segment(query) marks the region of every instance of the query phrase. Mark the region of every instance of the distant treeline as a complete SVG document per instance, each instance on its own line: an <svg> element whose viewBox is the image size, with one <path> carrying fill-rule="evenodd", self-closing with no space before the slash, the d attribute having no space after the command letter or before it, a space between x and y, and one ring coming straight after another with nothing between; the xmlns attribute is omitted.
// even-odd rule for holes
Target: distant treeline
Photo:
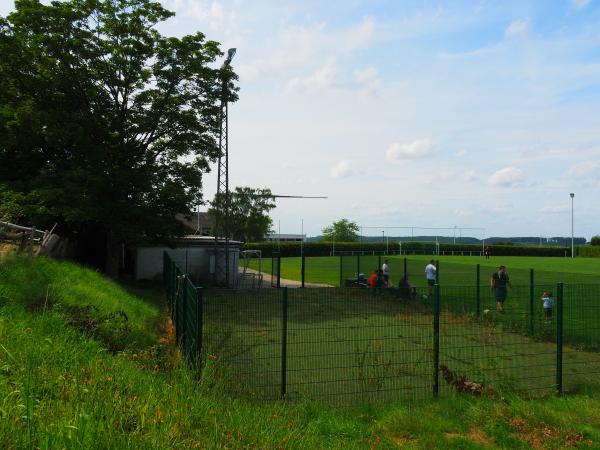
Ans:
<svg viewBox="0 0 600 450"><path fill-rule="evenodd" d="M491 244L489 248L492 256L540 256L559 257L570 256L571 250L570 246L566 247L548 246L534 246ZM388 244L380 242L345 242L335 243L335 254L354 253L370 253L375 252L381 254L386 252L393 253L398 253L400 249L400 243L390 240ZM301 256L301 242L258 242L258 243L245 243L242 250L261 250L264 257L280 252L281 256ZM440 253L451 254L479 255L482 250L482 244L450 244L444 243L439 246ZM330 256L334 250L333 242L307 242L302 245L302 253L306 256ZM402 242L401 248L403 254L434 254L436 245L430 242ZM588 245L574 247L578 256L591 256L600 257L600 248Z"/></svg>
<svg viewBox="0 0 600 450"><path fill-rule="evenodd" d="M530 236L531 237L490 237L485 239L485 244L507 244L531 246L571 247L571 237L551 237L547 238ZM417 236L384 236L390 242L431 242L435 243L436 239L441 244L482 244L483 240L472 237L434 236L421 235ZM385 238L381 236L361 236L360 241L365 243L376 242L381 242ZM586 237L574 237L574 245L583 245L587 243ZM323 236L308 237L306 242L323 242Z"/></svg>

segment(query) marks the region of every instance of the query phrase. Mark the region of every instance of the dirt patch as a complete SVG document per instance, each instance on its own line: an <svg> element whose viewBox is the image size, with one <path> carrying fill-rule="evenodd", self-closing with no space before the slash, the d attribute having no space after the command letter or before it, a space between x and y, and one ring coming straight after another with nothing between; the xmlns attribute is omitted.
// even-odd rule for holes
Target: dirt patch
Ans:
<svg viewBox="0 0 600 450"><path fill-rule="evenodd" d="M460 433L456 432L447 432L443 434L446 438L451 439L458 438L462 436Z"/></svg>
<svg viewBox="0 0 600 450"><path fill-rule="evenodd" d="M120 310L107 314L101 314L98 308L90 305L82 306L60 305L66 317L67 324L79 330L85 335L98 340L104 344L109 352L116 353L125 349L126 336L130 330L128 316L124 311Z"/></svg>
<svg viewBox="0 0 600 450"><path fill-rule="evenodd" d="M494 445L492 441L486 436L484 432L480 430L475 428L471 428L468 432L467 437L472 441L478 444L486 447L490 447Z"/></svg>
<svg viewBox="0 0 600 450"><path fill-rule="evenodd" d="M511 418L509 422L510 427L518 432L518 436L527 441L532 448L537 449L547 448L548 441L552 441L562 447L593 447L593 442L586 438L583 434L568 430L564 430L541 423L539 424L530 424L520 417Z"/></svg>

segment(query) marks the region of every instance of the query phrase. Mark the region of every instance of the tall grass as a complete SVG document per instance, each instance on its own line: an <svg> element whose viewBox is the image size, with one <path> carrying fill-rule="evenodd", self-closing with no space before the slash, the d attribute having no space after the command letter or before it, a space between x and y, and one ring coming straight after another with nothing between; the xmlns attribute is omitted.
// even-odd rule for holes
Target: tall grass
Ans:
<svg viewBox="0 0 600 450"><path fill-rule="evenodd" d="M126 289L95 273L72 264L39 259L12 258L0 264L0 448L344 448L480 448L485 445L508 448L530 448L535 442L558 448L579 443L596 445L600 440L599 400L591 397L554 398L534 403L515 399L496 400L459 397L416 405L340 412L310 402L257 404L227 396L208 365L200 381L178 357L171 341L171 333L153 287Z"/></svg>

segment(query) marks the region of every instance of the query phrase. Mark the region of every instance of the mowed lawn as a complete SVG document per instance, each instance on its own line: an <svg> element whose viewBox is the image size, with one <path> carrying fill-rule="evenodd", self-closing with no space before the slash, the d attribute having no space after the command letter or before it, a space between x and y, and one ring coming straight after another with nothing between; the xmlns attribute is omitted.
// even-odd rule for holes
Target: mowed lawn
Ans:
<svg viewBox="0 0 600 450"><path fill-rule="evenodd" d="M410 283L417 286L422 286L426 284L424 268L429 260L434 259L439 261L440 285L476 285L476 264L480 265L480 283L486 286L491 275L501 263L505 265L513 285L530 285L530 269L534 269L534 284L556 285L559 281L569 284L600 284L600 258L583 258L495 256L490 259L476 256L436 256L410 255L407 258L407 270ZM340 286L340 280L356 278L357 269L368 277L378 266L380 257L366 255L360 257L360 264L356 256L305 257L305 282L310 283L324 283L336 286ZM281 278L293 280L301 280L301 257L286 257L281 259ZM396 284L404 274L404 256L389 256L392 282ZM263 258L261 262L261 270L265 273L271 274L271 258ZM258 269L260 263L256 259L250 261L249 268Z"/></svg>
<svg viewBox="0 0 600 450"><path fill-rule="evenodd" d="M354 405L424 399L433 396L433 319L431 307L423 300L409 301L399 299L390 291L322 289L292 289L288 291L288 319L286 337L286 395L292 399L311 398L330 405ZM440 364L447 366L452 372L499 392L517 392L529 396L546 395L554 391L556 380L556 347L553 329L530 336L522 332L528 325L527 319L517 314L487 315L478 320L472 315L455 313L448 302L443 304L440 320ZM205 314L204 341L209 353L216 355L216 364L226 371L232 390L258 398L275 399L280 396L282 387L282 315L280 290L263 290L232 295L208 291L204 295ZM600 371L600 355L565 345L564 354L564 381L566 390L579 390L597 385ZM440 376L440 395L451 395L454 391Z"/></svg>

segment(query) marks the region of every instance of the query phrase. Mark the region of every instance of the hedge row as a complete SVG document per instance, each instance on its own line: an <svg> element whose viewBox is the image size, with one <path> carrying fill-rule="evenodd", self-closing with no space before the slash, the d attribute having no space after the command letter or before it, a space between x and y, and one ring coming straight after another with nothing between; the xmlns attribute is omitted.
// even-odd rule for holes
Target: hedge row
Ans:
<svg viewBox="0 0 600 450"><path fill-rule="evenodd" d="M534 247L503 245L489 245L491 254L495 256L549 256L563 257L570 254L570 248L562 247ZM279 244L275 242L245 243L242 250L262 250L262 257L269 257L280 250L281 256L300 256L300 242L283 242ZM335 254L341 252L370 252L385 253L387 247L390 253L397 253L400 248L399 243L390 241L388 245L382 242L374 243L345 242L335 243ZM303 243L303 252L305 256L330 256L333 249L332 243L324 242ZM436 244L420 242L402 242L402 253L432 254ZM483 246L476 244L440 244L440 252L481 252ZM578 248L588 248L582 246Z"/></svg>
<svg viewBox="0 0 600 450"><path fill-rule="evenodd" d="M577 256L588 257L600 257L600 246L586 245L584 246L577 246L576 248L576 252L575 252Z"/></svg>

